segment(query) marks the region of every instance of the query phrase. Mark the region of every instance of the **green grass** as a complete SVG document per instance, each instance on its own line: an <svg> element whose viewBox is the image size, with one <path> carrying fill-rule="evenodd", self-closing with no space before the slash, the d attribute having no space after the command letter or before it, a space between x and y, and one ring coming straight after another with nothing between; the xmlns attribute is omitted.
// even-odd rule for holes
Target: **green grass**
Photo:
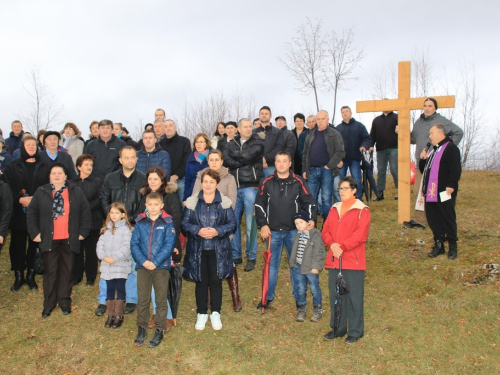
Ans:
<svg viewBox="0 0 500 375"><path fill-rule="evenodd" d="M260 243L257 270L251 273L239 272L243 311L234 314L228 288L224 285L222 317L224 328L216 333L208 323L205 332L194 331L195 316L194 283L185 282L178 317L178 325L166 336L166 340L157 349L135 348L132 344L136 334L135 314L126 316L124 326L117 330L103 328L105 318L94 317L98 287L76 286L73 295L73 314L64 317L57 308L48 319L41 319L43 292L31 292L24 286L16 295L8 292L14 278L10 268L7 243L0 259L0 342L1 374L236 374L429 374L496 374L500 365L500 292L498 279L489 279L481 268L484 263L500 263L500 227L498 223L500 174L487 172L465 172L461 181L457 210L460 243L457 261L451 261L443 256L433 259L427 257L432 241L431 231L404 230L397 222L397 202L390 198L396 193L388 188L385 201L371 203L372 221L367 252L367 266L365 296L365 337L357 343L347 347L341 339L334 342L323 341L322 335L329 330L327 272L322 272L321 277L325 314L320 323L295 323L294 318L296 313L284 255L277 288L277 297L271 308L263 315L255 309L260 293L263 247ZM312 312L309 296L308 318ZM419 245L416 240L424 240L426 245ZM42 284L41 277L37 277L38 285Z"/></svg>

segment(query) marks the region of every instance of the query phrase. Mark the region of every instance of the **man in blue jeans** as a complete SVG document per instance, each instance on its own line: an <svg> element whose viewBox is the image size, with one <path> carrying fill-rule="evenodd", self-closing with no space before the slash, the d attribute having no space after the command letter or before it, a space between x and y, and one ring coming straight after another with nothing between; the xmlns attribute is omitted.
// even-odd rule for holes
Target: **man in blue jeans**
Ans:
<svg viewBox="0 0 500 375"><path fill-rule="evenodd" d="M285 246L289 260L292 251L295 235L297 231L294 221L294 215L300 211L305 211L311 219L308 223L307 230L314 228L315 224L316 210L315 203L308 186L300 176L294 174L291 169L292 161L292 156L284 151L276 153L275 163L276 171L270 176L263 179L259 185L257 196L255 202L255 210L257 225L261 227L261 236L263 240L271 241L271 256L269 274L269 286L266 301L264 305L260 301L257 307L258 309L267 308L274 298L283 246ZM294 281L291 277L292 291L293 289Z"/></svg>
<svg viewBox="0 0 500 375"><path fill-rule="evenodd" d="M256 189L262 176L262 164L264 148L264 143L258 134L252 134L252 121L243 117L238 123L238 128L239 134L229 141L223 153L224 164L235 178L237 186L237 200L235 210L235 214L237 222L237 229L233 236L232 243L232 255L235 266L242 264L241 223L243 212L245 212L245 220L247 240L246 247L246 251L247 263L244 270L248 273L255 268L257 252L257 241L256 230L253 239L251 235L252 224L254 221L254 208L255 198L257 193Z"/></svg>
<svg viewBox="0 0 500 375"><path fill-rule="evenodd" d="M341 113L343 120L336 128L341 134L344 142L345 156L344 162L340 172L341 178L345 177L349 168L349 170L351 175L355 180L357 184L357 199L362 200L363 189L361 179L361 160L362 156L361 152L364 152L371 147L372 142L369 134L365 126L353 118L351 110L349 106L343 106L341 109Z"/></svg>
<svg viewBox="0 0 500 375"><path fill-rule="evenodd" d="M339 176L345 154L343 140L340 134L335 128L328 126L329 116L327 111L322 110L317 113L317 127L310 130L306 138L304 145L302 167L303 165L303 178L307 180L312 195L317 203L319 190L321 189L321 208L318 204L318 212L326 219L332 205L332 192L337 198L338 192L338 186L334 186L335 178Z"/></svg>
<svg viewBox="0 0 500 375"><path fill-rule="evenodd" d="M377 164L378 169L377 178L377 196L373 201L380 201L384 199L384 192L386 184L386 173L388 165L389 165L396 189L398 189L398 135L396 132L396 128L398 124L398 115L391 111L387 111L374 119L372 123L372 127L370 132L370 136L372 140L372 148L376 146ZM397 194L394 199L397 199Z"/></svg>
<svg viewBox="0 0 500 375"><path fill-rule="evenodd" d="M137 161L137 157L136 150L131 146L125 146L119 152L119 161L123 167L119 170L111 173L106 176L100 194L100 202L103 211L107 217L110 204L116 202L121 202L125 205L130 222L134 225L136 216L142 196L140 192L146 180L146 175L136 169ZM136 305L138 300L137 293L137 274L134 261L132 258L132 272L128 275L126 285L126 303L124 313L129 314L135 311ZM102 316L106 311L106 304L107 286L105 280L100 279L99 286L100 292L98 296L99 304L94 313L98 316Z"/></svg>

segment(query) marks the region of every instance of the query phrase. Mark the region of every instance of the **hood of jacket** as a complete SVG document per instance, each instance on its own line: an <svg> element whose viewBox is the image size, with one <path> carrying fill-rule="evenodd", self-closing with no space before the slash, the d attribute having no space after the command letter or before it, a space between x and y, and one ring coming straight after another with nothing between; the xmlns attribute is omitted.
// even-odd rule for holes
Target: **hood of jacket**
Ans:
<svg viewBox="0 0 500 375"><path fill-rule="evenodd" d="M231 200L217 190L215 194L215 197L213 203L221 203L222 208L226 209L230 208L232 204ZM202 199L203 201L203 191L201 190L198 195L199 196L193 196L189 197L186 201L186 208L193 210L195 210L198 200Z"/></svg>

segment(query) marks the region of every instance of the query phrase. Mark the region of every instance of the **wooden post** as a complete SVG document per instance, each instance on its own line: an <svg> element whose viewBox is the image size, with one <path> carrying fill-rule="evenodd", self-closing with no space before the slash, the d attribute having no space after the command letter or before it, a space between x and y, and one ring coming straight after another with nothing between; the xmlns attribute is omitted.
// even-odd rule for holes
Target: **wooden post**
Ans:
<svg viewBox="0 0 500 375"><path fill-rule="evenodd" d="M411 98L411 62L407 61L403 61L398 63L398 99L362 101L357 101L356 112L359 113L365 112L394 111L398 111L398 123L399 127L398 140L398 222L402 223L410 220L412 211L411 202L410 167L410 162L411 158L410 151L410 110L423 109L423 103L427 97ZM437 101L440 108L451 108L455 106L455 96L433 96Z"/></svg>

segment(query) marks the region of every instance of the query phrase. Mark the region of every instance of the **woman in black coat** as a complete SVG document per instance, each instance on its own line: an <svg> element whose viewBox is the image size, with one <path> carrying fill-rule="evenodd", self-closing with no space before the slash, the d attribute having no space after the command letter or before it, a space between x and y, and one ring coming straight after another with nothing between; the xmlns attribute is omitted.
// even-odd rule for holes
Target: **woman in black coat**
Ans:
<svg viewBox="0 0 500 375"><path fill-rule="evenodd" d="M21 144L20 149L21 157L8 165L4 173L4 177L11 189L13 200L13 208L12 217L10 222L11 236L9 251L11 263L11 269L15 274L15 281L10 290L13 292L17 292L25 282L32 291L38 289L35 279L35 272L33 268L34 257L36 252L37 244L28 238L28 234L26 220L26 214L34 193L38 187L48 183L49 165L44 162L39 155L36 140L33 136L27 135ZM27 269L26 280L23 273Z"/></svg>
<svg viewBox="0 0 500 375"><path fill-rule="evenodd" d="M44 277L43 281L44 297L42 317L47 318L58 303L64 315L71 314L71 295L73 283L73 270L75 254L80 253L80 242L89 234L91 227L91 215L89 205L82 190L75 185L67 181L67 172L65 166L59 163L51 164L49 177L50 183L37 189L30 204L27 216L28 231L33 241L38 243L43 256L44 268Z"/></svg>
<svg viewBox="0 0 500 375"><path fill-rule="evenodd" d="M184 264L185 270L182 276L196 282L195 290L197 310L197 321L195 325L195 330L203 330L208 319L207 308L207 299L208 287L210 287L210 303L212 328L219 331L222 327L220 313L222 302L222 278L232 278L233 270L232 248L229 236L236 231L236 219L231 206L231 201L217 190L217 186L220 181L219 173L207 168L202 174L202 191L196 196L189 197L186 201L186 205L182 218L181 226L188 236Z"/></svg>
<svg viewBox="0 0 500 375"><path fill-rule="evenodd" d="M98 261L96 253L96 246L99 239L99 234L102 227L104 219L100 204L99 198L102 185L102 181L99 178L91 176L94 162L94 156L87 154L82 154L77 158L76 167L79 172L79 177L73 181L83 192L89 204L91 212L92 223L90 233L81 243L80 253L76 255L74 271L74 286L82 282L84 270L87 278L86 285L93 286L97 275L97 271Z"/></svg>

